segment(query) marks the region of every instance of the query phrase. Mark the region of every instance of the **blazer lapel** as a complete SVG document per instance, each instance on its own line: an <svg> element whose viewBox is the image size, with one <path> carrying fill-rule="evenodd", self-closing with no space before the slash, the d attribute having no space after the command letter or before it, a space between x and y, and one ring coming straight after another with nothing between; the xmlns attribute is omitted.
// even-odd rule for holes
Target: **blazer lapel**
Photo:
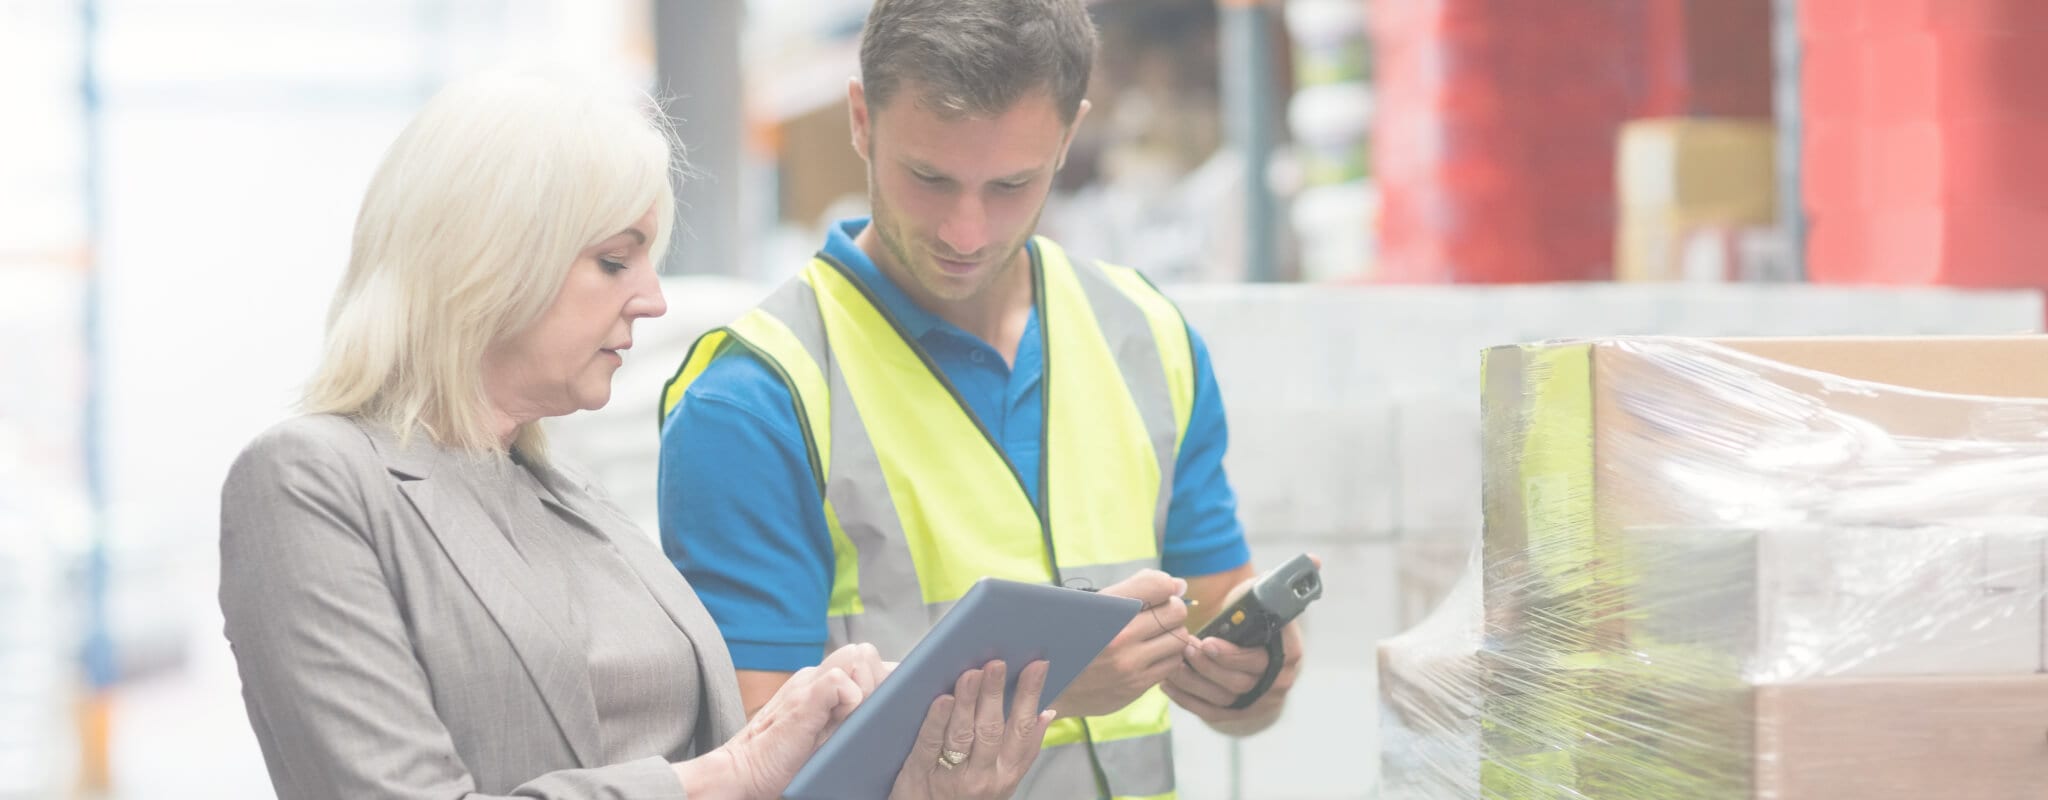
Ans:
<svg viewBox="0 0 2048 800"><path fill-rule="evenodd" d="M556 606L534 601L534 589L543 585L477 501L457 455L422 441L402 449L390 438L372 430L372 437L387 456L387 469L402 480L398 486L425 521L455 567L501 629L528 672L582 768L602 766L601 737L588 669L587 653L570 643L580 641Z"/></svg>
<svg viewBox="0 0 2048 800"><path fill-rule="evenodd" d="M582 521L586 527L611 541L664 611L691 642L697 656L711 730L698 732L699 752L708 752L737 734L745 722L745 710L737 689L737 677L720 629L680 573L635 524L609 503L596 498L587 480L549 466L534 470L549 493L541 498Z"/></svg>

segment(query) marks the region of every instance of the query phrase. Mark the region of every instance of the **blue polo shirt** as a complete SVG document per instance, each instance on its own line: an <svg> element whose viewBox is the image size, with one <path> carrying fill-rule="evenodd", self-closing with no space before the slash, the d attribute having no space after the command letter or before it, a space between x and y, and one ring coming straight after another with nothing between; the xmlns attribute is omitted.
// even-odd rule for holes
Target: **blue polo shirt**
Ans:
<svg viewBox="0 0 2048 800"><path fill-rule="evenodd" d="M791 672L821 662L827 640L827 609L836 560L789 389L756 356L737 348L712 363L691 386L663 426L658 477L659 518L663 548L721 627L736 668ZM1035 311L1030 317L1012 367L987 343L914 304L853 242L868 220L855 218L832 225L823 252L848 267L922 345L1001 446L1036 502L1041 456L1043 361ZM1163 567L1177 576L1201 576L1235 569L1249 560L1234 496L1221 464L1228 440L1224 412L1205 345L1190 331L1196 382L1189 425L1178 457L1164 543Z"/></svg>

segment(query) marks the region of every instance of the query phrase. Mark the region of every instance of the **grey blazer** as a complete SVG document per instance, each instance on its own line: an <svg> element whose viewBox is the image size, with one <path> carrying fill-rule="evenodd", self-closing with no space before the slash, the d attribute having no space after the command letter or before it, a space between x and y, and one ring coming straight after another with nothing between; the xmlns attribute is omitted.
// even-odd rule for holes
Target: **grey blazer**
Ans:
<svg viewBox="0 0 2048 800"><path fill-rule="evenodd" d="M285 798L682 798L683 791L663 758L604 765L586 654L563 640L560 608L530 593L533 575L463 482L460 456L417 437L402 449L394 438L344 417L317 415L288 420L260 436L238 457L222 497L220 600L249 715L278 794ZM704 696L688 756L710 751L739 730L745 719L733 669L718 628L679 573L590 483L560 469L535 470L566 511L607 535L694 647Z"/></svg>

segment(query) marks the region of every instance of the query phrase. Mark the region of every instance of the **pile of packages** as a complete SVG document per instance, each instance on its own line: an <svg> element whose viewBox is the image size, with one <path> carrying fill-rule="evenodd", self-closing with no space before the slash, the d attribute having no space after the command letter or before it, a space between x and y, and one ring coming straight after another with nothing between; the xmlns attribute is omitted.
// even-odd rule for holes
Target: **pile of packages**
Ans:
<svg viewBox="0 0 2048 800"><path fill-rule="evenodd" d="M2044 571L2048 571L2048 398L2048 337L1693 341L1624 339L1499 348L1485 354L1483 399L1485 535L1468 576L1428 621L1380 647L1385 798L1755 798L1771 800L2035 797L2048 783L2048 675L2044 675Z"/></svg>

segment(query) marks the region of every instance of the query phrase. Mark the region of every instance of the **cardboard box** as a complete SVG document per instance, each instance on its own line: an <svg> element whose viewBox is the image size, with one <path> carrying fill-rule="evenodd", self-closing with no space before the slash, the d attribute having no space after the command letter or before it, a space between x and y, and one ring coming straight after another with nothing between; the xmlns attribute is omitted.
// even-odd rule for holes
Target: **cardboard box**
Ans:
<svg viewBox="0 0 2048 800"><path fill-rule="evenodd" d="M2044 720L2048 720L2048 676L1952 677L1825 680L1757 688L1757 735L1754 796L1760 800L1926 800L2016 800L2041 797L2048 788L2048 742L2043 739Z"/></svg>
<svg viewBox="0 0 2048 800"><path fill-rule="evenodd" d="M1382 641L1377 645L1382 794L1388 798L1479 797L1480 773L1484 753L1478 707L1481 671L1476 656L1477 645L1457 636L1439 640L1425 634Z"/></svg>
<svg viewBox="0 0 2048 800"><path fill-rule="evenodd" d="M1848 676L2033 674L2043 667L2043 560L2048 524L2009 530L1988 522L1975 526L1873 526L1763 530L1681 529L1638 533L1628 556L1640 581L1625 590L1634 624L1629 637L1645 652L1663 656L1672 674L1705 678L1721 670L1745 683L1779 683ZM1673 648L1699 648L1697 654Z"/></svg>
<svg viewBox="0 0 2048 800"><path fill-rule="evenodd" d="M1624 280L1672 280L1686 277L1682 257L1689 240L1697 233L1773 225L1776 210L1775 133L1769 121L1685 119L1658 119L1631 122L1622 127L1616 175L1618 206L1615 246L1616 279Z"/></svg>
<svg viewBox="0 0 2048 800"><path fill-rule="evenodd" d="M1650 119L1633 121L1623 126L1620 136L1617 176L1617 199L1622 206L1695 210L1722 209L1733 214L1768 219L1775 204L1775 129L1769 121L1725 119Z"/></svg>

